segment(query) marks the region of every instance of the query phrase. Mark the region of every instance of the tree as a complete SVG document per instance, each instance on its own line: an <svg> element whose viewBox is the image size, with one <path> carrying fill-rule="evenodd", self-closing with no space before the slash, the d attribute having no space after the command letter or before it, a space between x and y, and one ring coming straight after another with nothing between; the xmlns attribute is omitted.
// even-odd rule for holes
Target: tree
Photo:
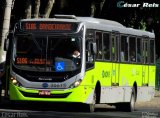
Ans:
<svg viewBox="0 0 160 118"><path fill-rule="evenodd" d="M31 18L32 5L31 0L27 0L26 5L25 14L25 18Z"/></svg>
<svg viewBox="0 0 160 118"><path fill-rule="evenodd" d="M34 14L34 18L38 18L39 16L40 3L40 0L35 0L35 5Z"/></svg>
<svg viewBox="0 0 160 118"><path fill-rule="evenodd" d="M5 7L3 20L2 31L0 33L0 63L5 61L6 59L6 52L4 50L4 46L5 38L6 38L9 31L10 23L11 9L12 9L13 1L11 0L7 0L5 1L5 5L4 9Z"/></svg>
<svg viewBox="0 0 160 118"><path fill-rule="evenodd" d="M46 18L49 18L53 5L54 4L55 0L48 0L48 3L45 9L44 16L42 17Z"/></svg>
<svg viewBox="0 0 160 118"><path fill-rule="evenodd" d="M26 2L25 17L23 18L33 18L31 17L35 18L39 18L40 16L38 15L42 14L40 12L40 8L41 0L37 0L33 1L31 0L27 0ZM47 3L47 4L45 8L44 14L41 16L44 18L49 18L51 11L53 7L53 5L55 1L56 0L48 0ZM34 8L34 12L32 14L32 12Z"/></svg>
<svg viewBox="0 0 160 118"><path fill-rule="evenodd" d="M151 31L151 29L155 31L156 36L156 41L159 41L155 44L159 45L160 41L158 40L157 39L160 39L160 36L158 35L160 27L158 27L160 21L160 17L159 10L160 12L160 7L156 8L149 8L142 7L142 5L145 1L146 0L141 1L137 0L127 0L127 3L140 4L141 4L141 6L137 8L120 8L117 6L118 0L111 1L107 0L15 0L16 4L12 12L15 19L12 19L12 24L23 18L40 18L38 17L48 18L53 16L53 14L64 14L80 16L88 16L105 19L112 20L119 22L122 24L127 27L132 27L138 29ZM149 16L153 19L154 25L149 25L147 20ZM147 0L147 3L153 3L160 4L160 1L154 0ZM0 0L0 1L4 1L5 0ZM160 56L160 52L159 50L159 54Z"/></svg>

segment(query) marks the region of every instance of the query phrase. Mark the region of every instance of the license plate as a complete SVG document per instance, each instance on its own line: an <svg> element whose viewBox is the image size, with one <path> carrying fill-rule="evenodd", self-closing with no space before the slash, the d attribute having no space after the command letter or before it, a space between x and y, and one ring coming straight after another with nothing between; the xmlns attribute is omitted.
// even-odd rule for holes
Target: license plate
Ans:
<svg viewBox="0 0 160 118"><path fill-rule="evenodd" d="M39 93L39 95L43 95L47 96L51 95L50 91L46 90L40 90Z"/></svg>

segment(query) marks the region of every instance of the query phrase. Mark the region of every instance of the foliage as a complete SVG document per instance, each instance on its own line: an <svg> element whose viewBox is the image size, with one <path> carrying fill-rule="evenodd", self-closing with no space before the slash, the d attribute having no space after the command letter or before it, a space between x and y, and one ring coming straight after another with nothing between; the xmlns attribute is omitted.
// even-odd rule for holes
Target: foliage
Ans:
<svg viewBox="0 0 160 118"><path fill-rule="evenodd" d="M156 0L141 0L143 1L137 0L88 0L54 0L54 3L52 7L50 7L51 10L48 16L53 18L54 14L73 14L77 16L89 16L106 19L113 20L121 23L125 26L128 27L132 27L138 29L146 30L151 32L155 32L156 36L156 38L157 50L160 50L157 45L160 45L160 41L157 39L160 38L160 11L160 1ZM31 11L31 18L34 18L35 16L36 2L34 2L38 0L15 0L15 3L14 8L12 11L12 19L11 21L13 25L16 22L20 19L25 18L25 13L27 2L27 1L31 1L32 8ZM45 8L49 5L47 5L50 0L40 0L39 14L37 15L40 17L44 17L45 13ZM130 4L141 4L139 7L135 8L129 8L131 7L123 8L119 8L117 5L118 1L119 3L121 1ZM146 2L152 4L154 3L159 4L159 7L155 8L151 7L142 7L142 4ZM157 51L157 54L160 56L160 51Z"/></svg>

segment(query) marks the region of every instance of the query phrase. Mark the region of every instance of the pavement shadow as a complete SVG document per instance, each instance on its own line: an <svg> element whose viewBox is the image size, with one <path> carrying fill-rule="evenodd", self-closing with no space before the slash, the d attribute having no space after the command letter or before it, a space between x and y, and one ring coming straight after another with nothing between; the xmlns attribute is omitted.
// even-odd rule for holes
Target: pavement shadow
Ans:
<svg viewBox="0 0 160 118"><path fill-rule="evenodd" d="M20 101L17 102L13 101L8 101L4 99L6 98L2 98L1 102L0 103L0 109L5 109L20 110L37 111L50 111L67 112L89 112L84 108L86 108L84 104L80 104L68 103L62 103L46 102L36 102ZM104 107L100 108L101 107L96 107L95 112L108 112L106 111L113 112L117 110L114 108L108 108Z"/></svg>

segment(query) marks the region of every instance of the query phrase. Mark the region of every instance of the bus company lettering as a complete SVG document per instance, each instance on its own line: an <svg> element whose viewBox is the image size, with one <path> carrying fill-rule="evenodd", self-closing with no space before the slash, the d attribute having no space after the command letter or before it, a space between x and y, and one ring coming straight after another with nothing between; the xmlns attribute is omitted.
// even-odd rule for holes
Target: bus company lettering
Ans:
<svg viewBox="0 0 160 118"><path fill-rule="evenodd" d="M102 78L110 77L110 71L104 71L103 69L102 74Z"/></svg>

